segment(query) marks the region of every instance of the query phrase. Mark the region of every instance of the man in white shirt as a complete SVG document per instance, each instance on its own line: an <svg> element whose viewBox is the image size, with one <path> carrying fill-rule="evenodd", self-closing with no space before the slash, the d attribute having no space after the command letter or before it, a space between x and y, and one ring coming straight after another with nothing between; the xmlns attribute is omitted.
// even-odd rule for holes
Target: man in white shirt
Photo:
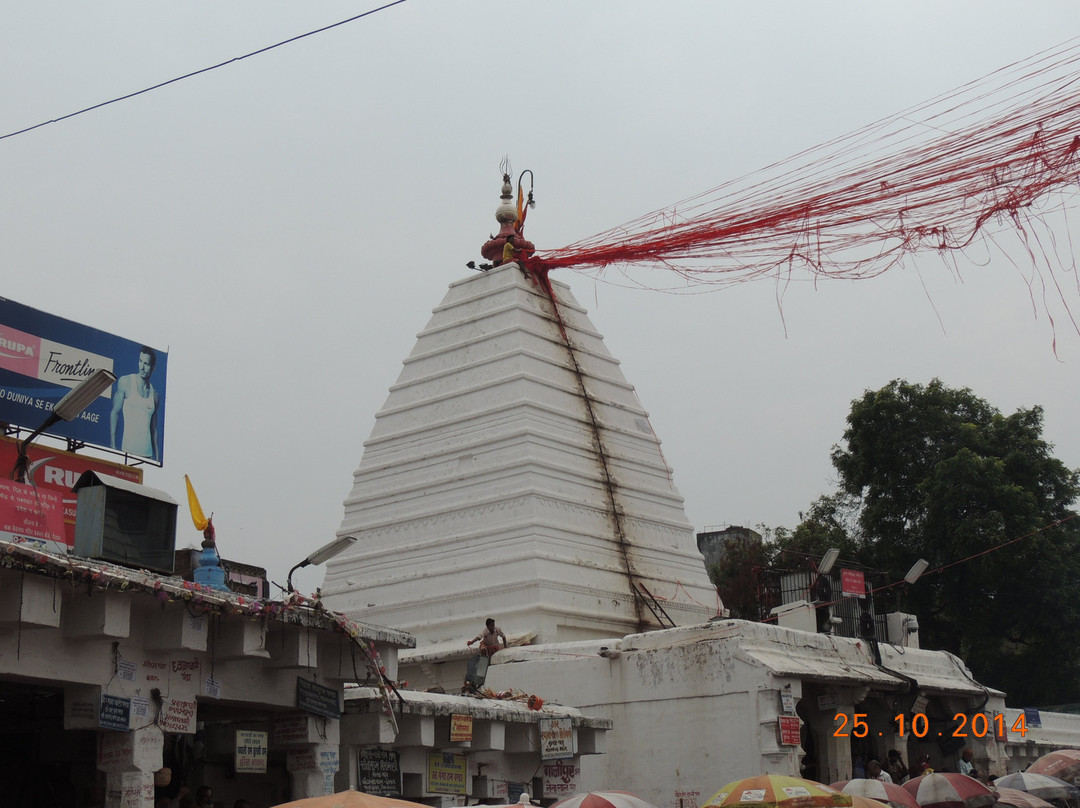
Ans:
<svg viewBox="0 0 1080 808"><path fill-rule="evenodd" d="M969 748L965 748L962 753L958 766L959 773L975 778L978 778L978 772L973 763L974 754L973 750Z"/></svg>
<svg viewBox="0 0 1080 808"><path fill-rule="evenodd" d="M485 629L473 639L466 643L470 648L473 643L480 642L481 646L481 654L487 656L491 656L500 649L499 638L502 642L502 648L508 644L506 636L501 629L497 627L493 618L488 618L486 621Z"/></svg>
<svg viewBox="0 0 1080 808"><path fill-rule="evenodd" d="M875 779L885 783L894 783L891 777L887 772L883 770L879 761L873 759L868 762L866 766L866 774L868 779Z"/></svg>

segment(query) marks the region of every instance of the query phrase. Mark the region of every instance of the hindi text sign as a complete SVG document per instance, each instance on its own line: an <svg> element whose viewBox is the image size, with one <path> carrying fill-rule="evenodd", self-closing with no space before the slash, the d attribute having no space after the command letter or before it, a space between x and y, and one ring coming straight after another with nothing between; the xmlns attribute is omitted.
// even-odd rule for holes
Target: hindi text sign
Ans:
<svg viewBox="0 0 1080 808"><path fill-rule="evenodd" d="M400 797L402 788L401 783L400 757L397 751L383 749L361 749L358 754L360 791L369 794L386 797Z"/></svg>
<svg viewBox="0 0 1080 808"><path fill-rule="evenodd" d="M541 761L557 760L570 758L576 756L576 739L571 718L542 718L539 722Z"/></svg>
<svg viewBox="0 0 1080 808"><path fill-rule="evenodd" d="M297 677L297 706L302 710L330 719L339 719L341 715L339 692L335 689L323 686L311 681Z"/></svg>
<svg viewBox="0 0 1080 808"><path fill-rule="evenodd" d="M473 736L473 717L469 715L452 714L450 720L450 741L453 743L471 741Z"/></svg>
<svg viewBox="0 0 1080 808"><path fill-rule="evenodd" d="M428 785L427 790L434 794L466 795L467 768L467 756L458 754L433 752L428 755L428 769L427 773Z"/></svg>
<svg viewBox="0 0 1080 808"><path fill-rule="evenodd" d="M779 716L779 732L781 745L795 746L799 746L801 741L800 735L801 723L798 716Z"/></svg>
<svg viewBox="0 0 1080 808"><path fill-rule="evenodd" d="M568 761L542 762L543 798L565 798L579 792L579 781L581 773L580 765L569 759Z"/></svg>
<svg viewBox="0 0 1080 808"><path fill-rule="evenodd" d="M268 742L268 735L266 731L243 730L237 729L236 734L235 761L234 770L238 773L254 773L265 774L267 770Z"/></svg>

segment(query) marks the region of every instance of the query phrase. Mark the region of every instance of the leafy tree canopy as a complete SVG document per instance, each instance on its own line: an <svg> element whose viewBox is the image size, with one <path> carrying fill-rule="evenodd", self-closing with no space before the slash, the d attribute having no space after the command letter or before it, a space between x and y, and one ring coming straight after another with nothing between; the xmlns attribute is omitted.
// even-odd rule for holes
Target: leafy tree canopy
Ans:
<svg viewBox="0 0 1080 808"><path fill-rule="evenodd" d="M854 558L900 581L915 559L926 558L933 571L903 593L902 609L919 614L923 647L940 648L962 656L982 682L1007 691L1012 704L1041 705L1080 701L1080 606L1074 592L1080 576L1080 521L1070 509L1080 492L1080 474L1057 460L1042 435L1043 411L1037 406L1005 415L968 389L952 389L935 379L925 386L898 380L853 402L843 437L846 447L834 446L831 459L838 473L839 492L818 499L786 541L816 554L831 546L842 548L842 557ZM897 603L881 603L891 611Z"/></svg>

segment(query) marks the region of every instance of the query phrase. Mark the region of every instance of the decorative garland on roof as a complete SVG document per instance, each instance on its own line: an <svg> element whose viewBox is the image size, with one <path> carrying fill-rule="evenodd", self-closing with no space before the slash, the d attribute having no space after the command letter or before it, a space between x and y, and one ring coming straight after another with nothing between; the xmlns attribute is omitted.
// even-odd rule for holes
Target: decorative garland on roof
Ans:
<svg viewBox="0 0 1080 808"><path fill-rule="evenodd" d="M318 597L306 597L295 591L284 601L259 600L205 586L173 576L163 576L155 573L72 556L64 556L35 549L26 545L0 541L0 567L31 572L39 575L86 585L90 594L96 591L136 592L153 596L161 603L183 601L203 613L231 614L256 619L288 619L289 615L307 614L315 617L326 629L340 631L366 649L366 640L361 626L344 615L325 608Z"/></svg>

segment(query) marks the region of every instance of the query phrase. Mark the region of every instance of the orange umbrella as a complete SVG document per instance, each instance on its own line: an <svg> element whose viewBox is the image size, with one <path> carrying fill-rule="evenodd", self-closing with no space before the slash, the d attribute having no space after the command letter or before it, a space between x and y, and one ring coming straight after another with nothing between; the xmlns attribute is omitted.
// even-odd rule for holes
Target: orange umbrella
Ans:
<svg viewBox="0 0 1080 808"><path fill-rule="evenodd" d="M825 785L813 781L782 775L760 775L735 781L723 787L706 802L705 808L850 808L852 800L850 795L841 793Z"/></svg>
<svg viewBox="0 0 1080 808"><path fill-rule="evenodd" d="M292 801L274 806L274 808L429 808L421 804L404 800L373 795L351 789L333 794L313 797Z"/></svg>

